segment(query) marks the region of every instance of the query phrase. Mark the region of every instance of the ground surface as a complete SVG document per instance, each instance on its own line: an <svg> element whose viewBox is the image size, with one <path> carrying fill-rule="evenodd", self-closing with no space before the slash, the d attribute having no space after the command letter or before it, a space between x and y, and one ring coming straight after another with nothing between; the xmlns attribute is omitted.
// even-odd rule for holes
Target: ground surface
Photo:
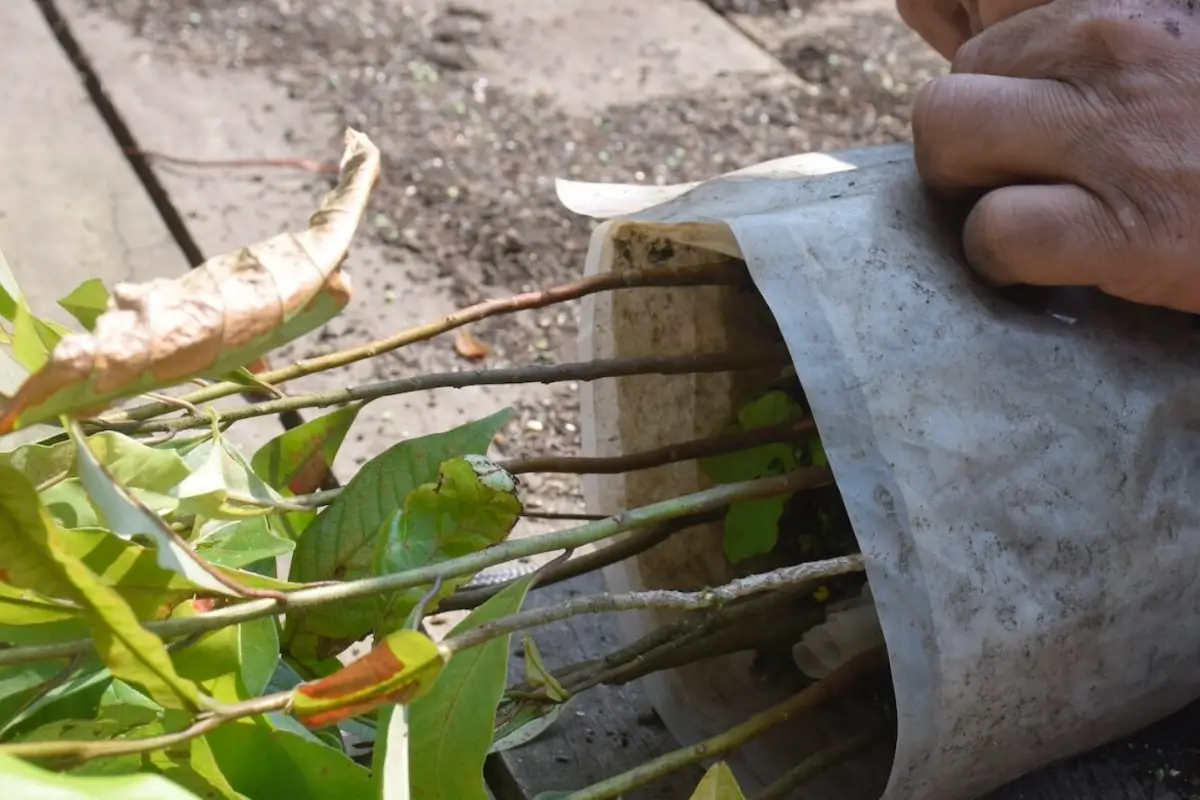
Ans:
<svg viewBox="0 0 1200 800"><path fill-rule="evenodd" d="M319 121L328 139L316 159L336 152L341 123L368 131L389 159L369 229L389 259L362 279L357 305L439 307L445 294L457 304L567 281L579 275L590 225L560 209L552 189L555 176L599 180L675 182L698 179L767 159L806 150L896 141L906 136L910 90L939 63L894 21L855 16L815 35L789 29L788 16L757 18L781 31L776 53L806 81L781 88L778 65L763 57L762 72L747 75L680 77L648 87L650 76L626 90L619 85L628 76L599 66L573 76L573 85L533 82L508 69L514 34L535 42L573 15L543 11L544 3L456 3L401 3L384 0L229 3L222 0L88 0L155 46L159 55L211 70L261 70L307 106L328 111L340 124ZM574 306L478 325L475 335L492 348L488 366L540 358L569 358L575 343ZM524 398L522 415L542 446L568 451L577 445L574 392L565 387L548 396ZM450 369L462 362L445 341L380 360L372 377L391 378L417 370ZM382 325L337 322L317 346L333 349L378 337ZM636 72L682 71L672 53L646 57ZM899 38L920 56L884 64L874 53L892 53ZM566 48L603 48L604 24L579 32L592 38ZM623 36L620 14L611 15L607 27ZM598 105L597 85L616 101ZM665 43L679 33L658 31ZM276 143L264 141L264 156Z"/></svg>
<svg viewBox="0 0 1200 800"><path fill-rule="evenodd" d="M348 314L280 356L282 360L368 341L484 298L560 283L578 276L590 226L557 207L554 177L638 182L694 180L785 154L905 140L912 93L945 65L901 26L884 0L711 0L712 12L692 0L412 0L63 0L56 2L145 148L185 158L336 158L343 125L366 130L385 152L386 172L350 267L358 292ZM297 226L329 184L325 176L287 170L180 168L159 161L154 167L205 256ZM364 417L338 466L343 474L403 436L440 430L512 402L522 417L508 437L508 452L574 452L579 443L575 389L566 387L451 393L375 405ZM577 309L570 306L476 326L473 333L492 350L483 365L573 360ZM1195 725L1181 719L1098 754L1136 777L1152 776L1184 797L1193 795ZM449 336L304 385L317 388L465 367ZM183 268L173 255L146 257L167 239L156 229L124 235L130 261L155 261L157 275ZM574 507L579 495L572 481L553 479L532 486L547 506ZM13 252L18 275L63 259L32 248ZM18 241L27 219L5 207L0 236ZM30 292L42 305L69 288L56 279ZM10 162L9 175L40 162L29 146ZM45 150L66 153L50 129L38 132ZM71 192L48 186L41 204ZM33 92L39 79L33 74L18 83Z"/></svg>

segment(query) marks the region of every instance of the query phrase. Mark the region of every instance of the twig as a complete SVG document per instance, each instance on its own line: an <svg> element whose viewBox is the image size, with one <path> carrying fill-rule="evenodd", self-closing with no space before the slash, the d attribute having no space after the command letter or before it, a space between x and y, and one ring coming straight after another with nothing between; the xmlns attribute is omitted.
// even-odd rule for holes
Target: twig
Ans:
<svg viewBox="0 0 1200 800"><path fill-rule="evenodd" d="M453 313L436 321L403 331L393 336L360 346L261 373L257 377L267 384L275 385L318 372L344 366L398 349L492 316L539 308L605 291L643 287L731 285L746 281L746 274L741 262L729 260L714 264L684 267L669 267L608 273L592 276L548 289L480 303ZM170 407L160 403L143 405L129 410L108 412L103 419L112 422L144 420L171 412ZM243 391L237 383L221 382L184 396L185 400L197 405Z"/></svg>
<svg viewBox="0 0 1200 800"><path fill-rule="evenodd" d="M795 790L826 770L842 762L853 754L866 748L882 738L883 732L881 728L872 728L835 744L816 753L803 760L757 795L753 800L783 800L792 796Z"/></svg>
<svg viewBox="0 0 1200 800"><path fill-rule="evenodd" d="M675 534L690 527L714 521L720 518L718 513L683 518L635 532L622 540L555 565L547 565L537 584L540 589L607 566L648 550ZM473 609L510 585L514 581L506 581L492 585L461 590L442 600L438 606L438 612Z"/></svg>
<svg viewBox="0 0 1200 800"><path fill-rule="evenodd" d="M845 690L861 677L884 667L887 663L882 651L873 651L850 660L826 677L785 701L753 716L733 728L689 747L681 748L649 761L633 769L568 795L566 800L613 800L682 768L727 754L793 717L819 706Z"/></svg>
<svg viewBox="0 0 1200 800"><path fill-rule="evenodd" d="M10 714L4 725L0 727L0 734L37 702L51 692L65 683L79 668L83 664L84 656L76 655L57 673L45 681Z"/></svg>
<svg viewBox="0 0 1200 800"><path fill-rule="evenodd" d="M530 511L526 510L519 516L529 519L555 520L572 521L592 521L607 518L602 514L593 514L578 512Z"/></svg>
<svg viewBox="0 0 1200 800"><path fill-rule="evenodd" d="M798 422L746 431L733 432L674 444L651 450L615 457L541 457L500 461L499 466L514 474L538 473L597 474L616 474L648 469L678 462L728 454L763 445L787 441L814 430L814 421L810 418Z"/></svg>
<svg viewBox="0 0 1200 800"><path fill-rule="evenodd" d="M286 691L227 706L197 719L188 727L180 731L147 738L92 741L76 740L57 740L17 743L0 745L0 753L21 758L43 760L51 759L81 762L97 758L137 754L168 748L204 735L222 724L242 718L286 709L294 693Z"/></svg>
<svg viewBox="0 0 1200 800"><path fill-rule="evenodd" d="M741 629L757 630L751 621L767 614L776 614L781 604L791 602L806 587L798 586L749 599L731 606L697 615L687 615L652 630L635 641L600 658L570 664L556 671L556 677L574 695L600 684L620 685L650 674L711 655L721 655L743 649L738 641L726 642L725 631ZM787 623L773 626L760 640L774 639L797 632L801 633L824 618L824 608L816 608L812 614L797 614L790 609ZM693 651L702 651L710 642L725 648L724 652L700 653L693 655ZM512 691L519 692L532 687L517 684Z"/></svg>
<svg viewBox="0 0 1200 800"><path fill-rule="evenodd" d="M732 614L725 617L722 612L736 611L751 605L747 603L732 609L723 609L707 619L695 621L693 627L678 638L662 643L632 659L589 673L573 675L570 680L559 678L569 691L576 694L597 685L620 686L654 673L699 661L772 644L783 640L795 642L806 631L826 618L824 610L814 609L801 613L790 612L785 620L764 625L747 625L746 621L762 616L761 606L754 614ZM781 600L791 599L791 593L775 592L770 596L756 599L767 601L767 606L777 606Z"/></svg>
<svg viewBox="0 0 1200 800"><path fill-rule="evenodd" d="M476 553L417 569L349 582L311 587L288 592L286 604L273 599L260 599L234 603L197 616L164 620L146 624L145 628L165 637L174 637L215 630L266 616L300 612L308 608L430 584L440 576L444 579L474 573L491 566L545 552L581 547L627 531L691 515L714 511L734 503L783 495L827 485L832 482L832 474L827 468L807 468L780 476L724 485L625 512L616 516L575 527L503 543ZM0 665L67 657L95 650L92 640L84 639L51 644L0 649Z"/></svg>
<svg viewBox="0 0 1200 800"><path fill-rule="evenodd" d="M338 163L320 162L311 159L291 158L214 159L193 159L174 156L155 151L126 148L127 154L184 166L204 168L256 168L263 167L296 169L319 174L337 174L340 169Z"/></svg>
<svg viewBox="0 0 1200 800"><path fill-rule="evenodd" d="M723 586L692 592L668 590L653 590L620 594L604 594L572 599L558 604L523 612L482 624L463 633L443 640L443 645L454 653L477 646L497 637L586 614L653 609L679 611L690 611L719 608L740 598L806 584L865 569L861 555L851 555L786 567L738 579Z"/></svg>
<svg viewBox="0 0 1200 800"><path fill-rule="evenodd" d="M440 388L461 388L469 386L587 381L633 375L669 375L762 369L781 366L790 362L785 350L775 349L748 354L720 353L671 356L653 356L597 360L588 362L429 374L309 395L297 395L257 403L221 412L220 417L223 422L230 423L250 418L315 407L325 407ZM102 424L107 429L126 432L151 433L177 431L207 426L212 422L206 418L183 417L175 419L139 422L104 419Z"/></svg>

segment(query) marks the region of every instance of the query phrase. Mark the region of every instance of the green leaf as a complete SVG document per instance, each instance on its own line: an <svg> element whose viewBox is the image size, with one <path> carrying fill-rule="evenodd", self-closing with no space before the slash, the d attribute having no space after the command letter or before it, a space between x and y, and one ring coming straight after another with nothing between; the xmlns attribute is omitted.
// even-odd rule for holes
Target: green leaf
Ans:
<svg viewBox="0 0 1200 800"><path fill-rule="evenodd" d="M140 619L155 619L162 606L172 606L199 591L198 587L175 572L162 569L158 564L156 551L121 539L101 529L82 529L78 530L59 530L59 540L65 555L79 560L105 584L116 591Z"/></svg>
<svg viewBox="0 0 1200 800"><path fill-rule="evenodd" d="M38 371L48 360L50 353L59 339L46 325L36 318L25 303L21 302L17 306L16 316L13 322L12 353L17 362L30 373Z"/></svg>
<svg viewBox="0 0 1200 800"><path fill-rule="evenodd" d="M747 404L739 411L738 420L743 430L754 430L783 424L802 419L805 414L805 409L787 393L776 389Z"/></svg>
<svg viewBox="0 0 1200 800"><path fill-rule="evenodd" d="M242 520L214 520L206 523L192 539L196 552L211 564L233 568L241 568L267 558L274 558L292 551L296 545L292 540L276 535L266 517L256 517Z"/></svg>
<svg viewBox="0 0 1200 800"><path fill-rule="evenodd" d="M92 331L95 327L96 319L107 309L109 294L102 281L97 278L91 278L82 283L66 296L59 300L58 304L78 321L85 330Z"/></svg>
<svg viewBox="0 0 1200 800"><path fill-rule="evenodd" d="M496 711L507 680L509 635L490 640L482 645L454 655L429 693L409 707L411 775L413 795L422 800L487 800L482 767L492 743ZM539 573L533 573L511 584L478 607L451 632L456 634L519 612L529 589Z"/></svg>
<svg viewBox="0 0 1200 800"><path fill-rule="evenodd" d="M114 480L127 489L140 489L164 495L190 475L190 468L177 452L148 446L128 436L115 432L101 432L88 436L87 441L89 450Z"/></svg>
<svg viewBox="0 0 1200 800"><path fill-rule="evenodd" d="M41 595L31 590L21 589L0 583L0 643L11 645L29 645L42 644L79 638L86 634L86 629L77 618L78 611L73 605Z"/></svg>
<svg viewBox="0 0 1200 800"><path fill-rule="evenodd" d="M773 497L759 500L740 502L731 505L724 520L723 543L726 556L733 563L739 563L755 556L771 552L778 541L779 526L787 501L787 497Z"/></svg>
<svg viewBox="0 0 1200 800"><path fill-rule="evenodd" d="M512 409L505 409L486 418L442 433L404 441L390 448L365 464L332 504L325 509L300 537L292 560L290 578L296 582L358 579L370 576L377 540L384 524L395 511L402 508L408 495L420 485L436 481L441 462L471 454L485 454L493 438L513 416ZM294 649L296 637L310 633L342 639L356 639L368 632L375 621L376 603L367 601L345 603L299 615L289 615L285 637L289 649Z"/></svg>
<svg viewBox="0 0 1200 800"><path fill-rule="evenodd" d="M724 521L724 550L731 563L738 563L753 556L771 552L778 540L778 525L788 498L770 498L764 500L735 503L730 506ZM718 483L737 482L783 474L799 467L796 449L792 444L775 443L701 460L701 468L709 478ZM801 420L806 413L804 408L783 391L772 391L746 405L738 413L738 429L749 431Z"/></svg>
<svg viewBox="0 0 1200 800"><path fill-rule="evenodd" d="M89 658L75 673L60 684L41 694L28 706L22 709L14 708L15 713L3 720L3 728L0 732L0 739L8 740L19 737L38 727L62 720L95 718L108 689L117 682L110 671L96 658ZM60 662L55 665L56 672L64 667Z"/></svg>
<svg viewBox="0 0 1200 800"><path fill-rule="evenodd" d="M561 715L571 695L545 667L539 649L531 636L524 634L522 641L526 681L544 696L544 702L534 697L523 697L515 702L506 703L498 717L504 719L496 727L490 752L500 752L530 742L550 728Z"/></svg>
<svg viewBox="0 0 1200 800"><path fill-rule="evenodd" d="M372 752L372 774L379 777L375 780L377 799L382 800L411 800L411 772L409 746L410 732L407 718L408 710L403 706L392 706L379 710L380 728L386 733L377 742Z"/></svg>
<svg viewBox="0 0 1200 800"><path fill-rule="evenodd" d="M179 514L191 514L209 519L238 520L270 513L283 498L252 471L239 452L222 436L214 435L212 439L202 443L187 454L186 462L194 471L176 488L175 495L179 500Z"/></svg>
<svg viewBox="0 0 1200 800"><path fill-rule="evenodd" d="M689 800L746 800L734 776L726 763L722 761L715 764L708 770Z"/></svg>
<svg viewBox="0 0 1200 800"><path fill-rule="evenodd" d="M120 433L104 432L89 437L88 447L95 458L113 478L134 498L157 514L170 513L177 505L177 501L165 493L189 474L188 466L175 451L152 448ZM80 478L70 477L59 481L39 493L44 504L61 526L68 528L103 528L103 520ZM13 465L22 470L35 486L75 472L75 442L65 442L51 447L35 445L21 448L13 453Z"/></svg>
<svg viewBox="0 0 1200 800"><path fill-rule="evenodd" d="M63 668L62 662L42 662L37 663L14 665L0 668L0 725L5 725L35 693L44 684L59 675Z"/></svg>
<svg viewBox="0 0 1200 800"><path fill-rule="evenodd" d="M19 471L32 485L37 486L65 474L69 474L73 466L75 458L73 446L67 441L54 445L26 444L6 453L0 453L0 466L7 466Z"/></svg>
<svg viewBox="0 0 1200 800"><path fill-rule="evenodd" d="M354 404L313 419L278 436L260 448L251 459L252 470L271 486L288 497L318 491L330 472L338 451L362 408L363 404Z"/></svg>
<svg viewBox="0 0 1200 800"><path fill-rule="evenodd" d="M134 498L119 485L99 462L77 423L70 422L69 432L75 445L76 461L81 480L95 506L103 517L108 529L121 538L128 539L139 535L148 537L156 543L157 564L162 568L179 574L197 586L210 591L227 595L235 594L226 584L215 578L185 542L165 525L160 517Z"/></svg>
<svg viewBox="0 0 1200 800"><path fill-rule="evenodd" d="M523 645L526 679L533 687L543 689L548 698L557 702L564 702L571 696L557 679L546 669L539 649L531 636L526 633L523 637Z"/></svg>
<svg viewBox="0 0 1200 800"><path fill-rule="evenodd" d="M231 703L257 696L263 691L275 670L279 657L278 628L272 618L262 618L212 632L175 654L173 660L180 675L200 685L207 694L222 702ZM194 617L196 613L191 603L183 603L175 609L171 617Z"/></svg>
<svg viewBox="0 0 1200 800"><path fill-rule="evenodd" d="M176 748L151 752L144 757L149 766L166 778L208 800L244 800L222 773L207 739L201 736Z"/></svg>
<svg viewBox="0 0 1200 800"><path fill-rule="evenodd" d="M814 438L809 442L808 451L810 463L814 466L824 467L829 464L822 442L819 438Z"/></svg>
<svg viewBox="0 0 1200 800"><path fill-rule="evenodd" d="M276 729L264 720L248 719L220 726L206 736L220 769L234 789L252 800L345 798L351 800L370 797L372 784L369 772L340 751L289 731Z"/></svg>
<svg viewBox="0 0 1200 800"><path fill-rule="evenodd" d="M555 724L567 707L567 703L537 703L521 700L514 712L507 715L507 719L496 727L489 753L499 753L528 743L539 737Z"/></svg>
<svg viewBox="0 0 1200 800"><path fill-rule="evenodd" d="M252 470L269 485L285 496L295 496L318 491L330 473L338 451L364 404L355 404L334 411L289 430L267 443L255 453L251 461ZM283 535L295 541L318 514L314 512L294 512L272 516L272 523Z"/></svg>
<svg viewBox="0 0 1200 800"><path fill-rule="evenodd" d="M16 312L17 305L24 300L24 296L8 263L2 252L0 252L0 317L10 321L14 320Z"/></svg>
<svg viewBox="0 0 1200 800"><path fill-rule="evenodd" d="M434 564L480 551L504 540L514 527L523 510L517 495L515 477L481 456L468 456L446 461L440 466L437 482L419 486L406 499L404 509L393 514L377 539L371 574L378 575L396 573ZM415 587L379 600L375 615L377 630L390 631L418 604L429 587ZM471 578L467 575L445 580L433 604L452 593Z"/></svg>
<svg viewBox="0 0 1200 800"><path fill-rule="evenodd" d="M115 590L105 584L81 561L66 552L63 530L56 525L41 505L33 489L19 472L0 466L0 563L6 564L11 584L18 587L33 588L74 601L83 607L98 652L114 674L146 688L154 699L168 707L199 708L199 696L195 685L183 679L175 672L163 643L156 635L142 628L135 614Z"/></svg>
<svg viewBox="0 0 1200 800"><path fill-rule="evenodd" d="M31 800L201 800L195 795L159 775L140 775L109 777L89 777L55 774L0 752L0 783L4 786L7 796Z"/></svg>

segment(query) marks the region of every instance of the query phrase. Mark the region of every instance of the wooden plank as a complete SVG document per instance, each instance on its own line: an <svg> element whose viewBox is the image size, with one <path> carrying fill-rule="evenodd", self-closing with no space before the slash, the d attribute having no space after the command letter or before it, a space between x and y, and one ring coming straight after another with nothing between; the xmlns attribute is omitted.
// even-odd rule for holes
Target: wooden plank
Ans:
<svg viewBox="0 0 1200 800"><path fill-rule="evenodd" d="M491 759L487 775L499 800L533 797L544 791L578 789L629 769L679 746L657 717L637 682L618 687L599 686L576 697L553 727L533 741ZM532 634L550 672L566 665L603 656L620 646L612 615L592 615L538 629ZM527 609L550 605L580 594L597 594L606 590L603 577L593 573L532 593ZM627 795L625 800L650 800L654 798L688 798L703 773L698 767L684 771L644 789ZM514 637L510 668L510 684L524 673L520 637Z"/></svg>
<svg viewBox="0 0 1200 800"><path fill-rule="evenodd" d="M6 111L0 115L0 175L0 246L36 312L61 322L74 323L54 302L87 278L99 277L109 286L118 281L174 276L187 269L188 263L85 90L82 81L33 0L9 0L0 5L0 103Z"/></svg>

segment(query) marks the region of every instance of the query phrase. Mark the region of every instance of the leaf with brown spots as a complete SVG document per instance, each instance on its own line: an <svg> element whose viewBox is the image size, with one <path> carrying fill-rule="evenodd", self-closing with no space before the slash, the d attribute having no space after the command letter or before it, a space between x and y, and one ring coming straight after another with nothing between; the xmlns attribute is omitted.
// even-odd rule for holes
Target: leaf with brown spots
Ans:
<svg viewBox="0 0 1200 800"><path fill-rule="evenodd" d="M423 634L413 630L403 629L389 635L368 654L326 678L302 684L296 690L292 706L292 714L308 727L314 729L334 724L368 712L384 704L407 704L425 694L440 674L447 658L439 646Z"/></svg>
<svg viewBox="0 0 1200 800"><path fill-rule="evenodd" d="M322 325L341 311L351 298L350 282L341 267L380 171L380 153L365 135L348 129L339 185L329 194L301 233L284 233L233 253L213 258L179 278L114 286L108 308L96 319L94 332L69 334L58 341L45 364L39 366L8 401L0 404L0 434L63 415L95 413L116 401L203 375L217 375L235 371L267 352Z"/></svg>

